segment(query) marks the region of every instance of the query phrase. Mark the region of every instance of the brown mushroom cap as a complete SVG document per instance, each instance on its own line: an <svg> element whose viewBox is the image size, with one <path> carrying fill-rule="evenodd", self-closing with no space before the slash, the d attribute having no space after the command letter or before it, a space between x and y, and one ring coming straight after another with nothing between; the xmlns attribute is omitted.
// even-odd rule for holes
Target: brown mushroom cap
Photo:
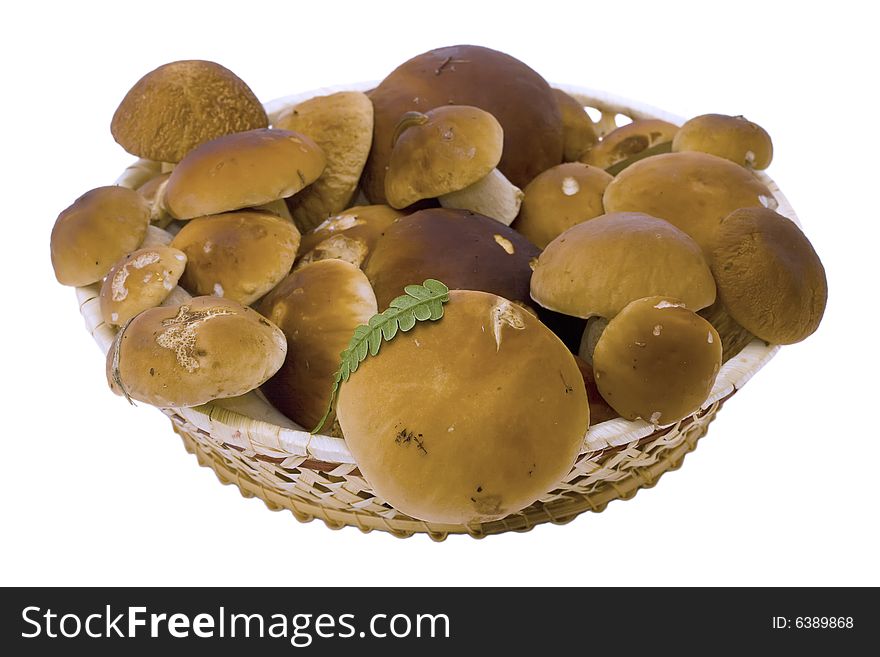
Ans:
<svg viewBox="0 0 880 657"><path fill-rule="evenodd" d="M625 160L649 148L665 142L671 142L680 128L672 123L657 119L641 119L615 129L604 137L601 141L590 149L582 159L583 162L605 169Z"/></svg>
<svg viewBox="0 0 880 657"><path fill-rule="evenodd" d="M721 341L715 329L705 320L689 310L678 300L662 296L634 300L611 320L599 339L593 355L593 364L597 386L602 396L623 418L631 420L641 418L655 425L671 424L697 411L709 396L721 364Z"/></svg>
<svg viewBox="0 0 880 657"><path fill-rule="evenodd" d="M334 376L340 364L340 355L347 347L356 327L367 322L378 310L374 293L364 273L356 267L341 260L332 259L311 263L288 276L257 305L257 310L282 329L287 339L288 350L284 366L261 387L267 398L283 413L306 429L311 430L321 420L330 399ZM335 417L331 414L324 425L331 426Z"/></svg>
<svg viewBox="0 0 880 657"><path fill-rule="evenodd" d="M123 187L109 186L97 188L85 193L59 215L53 228L50 241L52 262L56 278L62 285L79 286L87 285L101 280L118 260L141 245L146 234L150 218L150 209L144 198L134 191Z"/></svg>
<svg viewBox="0 0 880 657"><path fill-rule="evenodd" d="M576 224L603 214L603 195L606 187L613 180L612 176L601 169L581 163L575 162L555 166L538 175L524 190L525 194L519 215L511 227L524 235L539 248L543 248L564 231Z"/></svg>
<svg viewBox="0 0 880 657"><path fill-rule="evenodd" d="M563 138L564 142L563 157L564 162L575 162L580 160L598 141L593 122L579 101L560 89L553 88L552 91L557 101L561 114L563 125Z"/></svg>
<svg viewBox="0 0 880 657"><path fill-rule="evenodd" d="M732 318L752 334L772 344L791 344L805 339L817 329L822 318L827 300L827 283L823 265L808 239L792 221L770 210L762 208L747 208L734 211L722 221L711 255L711 266L718 285L719 297Z"/></svg>
<svg viewBox="0 0 880 657"><path fill-rule="evenodd" d="M199 405L215 399L241 395L257 387L277 371L284 361L286 350L284 334L274 325L255 311L232 300L213 297L197 297L180 306L159 307L146 310L133 318L117 335L107 357L107 380L114 392L160 407L186 407Z"/></svg>
<svg viewBox="0 0 880 657"><path fill-rule="evenodd" d="M395 129L402 115L409 111L423 112L444 105L472 105L491 113L502 126L504 133L504 152L498 168L516 186L522 188L538 173L562 161L563 133L561 114L551 88L541 76L520 61L503 53L479 46L459 45L433 50L419 55L399 66L369 94L375 110L374 139L362 182L366 194L373 203L385 202L385 173L391 154Z"/></svg>
<svg viewBox="0 0 880 657"><path fill-rule="evenodd" d="M538 258L531 281L531 297L543 307L577 317L588 318L596 315L610 319L633 300L647 296L666 295L681 298L690 309L697 310L711 304L715 297L715 284L707 262L699 246L683 232L667 222L641 213L611 213L573 226L551 242Z"/></svg>
<svg viewBox="0 0 880 657"><path fill-rule="evenodd" d="M293 224L267 212L243 211L199 218L187 223L173 239L171 245L186 254L188 261L180 284L194 295L211 295L227 297L246 305L258 299L270 290L290 272L300 243L299 233Z"/></svg>
<svg viewBox="0 0 880 657"><path fill-rule="evenodd" d="M309 137L319 146L326 156L326 168L317 180L305 190L289 199L288 204L295 223L301 231L309 231L330 216L340 213L349 205L354 194L370 150L373 128L373 107L368 97L361 92L346 91L309 99L284 112L274 123L275 128L293 131Z"/></svg>
<svg viewBox="0 0 880 657"><path fill-rule="evenodd" d="M618 175L606 188L604 202L606 212L641 212L665 219L690 235L708 253L721 220L734 210L746 207L776 207L777 203L771 191L749 171L717 156L695 152L656 155L634 163Z"/></svg>
<svg viewBox="0 0 880 657"><path fill-rule="evenodd" d="M364 269L374 289L380 310L386 308L389 302L402 294L406 285L420 283L429 277L440 280L451 289L480 290L497 294L514 301L529 302L530 260L539 254L539 250L518 233L491 218L464 210L439 208L423 210L400 219L387 228L384 236L378 241Z"/></svg>
<svg viewBox="0 0 880 657"><path fill-rule="evenodd" d="M106 323L120 327L141 311L160 305L168 296L177 284L186 266L186 255L177 249L165 246L156 246L136 250L113 266L102 284L100 295L100 305L103 319Z"/></svg>
<svg viewBox="0 0 880 657"><path fill-rule="evenodd" d="M165 203L169 212L177 219L187 219L265 204L297 193L320 176L325 166L325 157L320 148L308 137L287 130L259 129L227 135L204 144L190 152L174 169L165 187Z"/></svg>
<svg viewBox="0 0 880 657"><path fill-rule="evenodd" d="M302 236L296 267L324 259L333 258L344 260L358 267L362 267L377 242L394 221L404 216L401 212L385 205L372 205L368 206L356 206L326 220L309 233Z"/></svg>
<svg viewBox="0 0 880 657"><path fill-rule="evenodd" d="M422 199L437 197L463 189L483 178L497 165L501 157L504 140L501 126L492 115L478 108L464 105L438 107L423 113L406 114L400 123L401 131L393 147L385 179L385 195L391 207L404 208Z"/></svg>
<svg viewBox="0 0 880 657"><path fill-rule="evenodd" d="M140 157L163 162L179 162L192 149L203 143L224 135L268 126L268 119L262 105L247 85L231 71L211 61L186 60L163 65L142 77L126 95L113 116L111 130L114 138L126 151Z"/></svg>
<svg viewBox="0 0 880 657"><path fill-rule="evenodd" d="M441 320L421 323L384 344L377 356L369 356L341 387L336 411L347 443L363 474L379 496L404 513L431 522L465 523L494 520L524 508L561 481L569 471L583 443L589 421L589 407L582 378L575 360L562 343L533 316L497 295L471 291L451 291Z"/></svg>
<svg viewBox="0 0 880 657"><path fill-rule="evenodd" d="M690 151L698 151L712 154L724 158L742 166L761 170L767 168L772 160L773 150L772 141L768 133L760 126L741 116L733 116L717 114L707 114L690 119L683 125L673 140L672 149L677 152Z"/></svg>

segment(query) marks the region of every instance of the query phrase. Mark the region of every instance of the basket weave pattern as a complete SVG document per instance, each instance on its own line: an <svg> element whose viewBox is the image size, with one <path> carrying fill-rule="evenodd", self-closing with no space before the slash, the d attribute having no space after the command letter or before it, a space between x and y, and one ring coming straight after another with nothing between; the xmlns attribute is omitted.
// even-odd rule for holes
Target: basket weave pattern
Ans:
<svg viewBox="0 0 880 657"><path fill-rule="evenodd" d="M702 410L670 427L658 429L644 423L613 420L591 428L574 466L566 477L530 507L497 521L468 525L452 525L423 522L404 515L377 497L360 473L343 440L326 436L311 436L276 415L255 414L217 402L193 409L163 409L189 452L195 454L200 464L213 469L223 484L235 484L245 497L260 497L271 510L289 509L300 522L319 518L332 529L353 525L365 532L378 529L403 538L422 532L439 541L449 534L468 534L477 538L510 531L527 531L542 523L565 524L584 511L602 511L611 500L631 498L639 489L653 486L664 472L680 467L685 455L693 450L724 402L776 353L777 348L754 342L740 356L723 366L714 392ZM597 91L560 85L585 105L602 113L596 129L601 136L614 128L618 114L634 119L659 118L680 124L682 120L662 111L614 98ZM102 322L98 301L99 285L77 289L80 308L90 332L106 354L116 330ZM141 160L130 167L117 183L133 187L159 172L161 164ZM271 120L288 107L311 96L343 89L335 88L284 98L266 105ZM780 205L777 211L797 222L797 217L773 181L761 173L754 174L771 188ZM266 403L252 392L250 402ZM368 89L372 84L345 87Z"/></svg>

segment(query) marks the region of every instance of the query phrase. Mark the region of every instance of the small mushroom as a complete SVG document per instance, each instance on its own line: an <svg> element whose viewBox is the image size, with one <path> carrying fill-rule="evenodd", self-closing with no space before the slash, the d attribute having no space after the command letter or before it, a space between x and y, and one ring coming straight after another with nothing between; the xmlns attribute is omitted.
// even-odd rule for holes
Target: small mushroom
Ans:
<svg viewBox="0 0 880 657"><path fill-rule="evenodd" d="M367 323L378 311L375 295L365 274L355 266L341 260L331 259L311 263L289 275L261 300L256 309L280 328L287 338L288 350L284 364L275 375L261 386L264 394L281 412L307 430L311 430L320 421L327 407L335 374L340 364L340 353L346 349L357 326ZM335 415L331 415L324 424L328 427L332 425Z"/></svg>
<svg viewBox="0 0 880 657"><path fill-rule="evenodd" d="M742 116L733 116L718 114L706 114L691 119L684 124L674 138L672 148L674 152L697 151L713 154L745 167L759 170L766 169L772 161L773 148L770 136L761 126L748 120Z"/></svg>
<svg viewBox="0 0 880 657"><path fill-rule="evenodd" d="M709 396L721 365L721 341L715 329L705 320L686 308L680 300L662 295L632 301L608 323L596 346L593 361L596 384L603 398L625 419L632 420L640 418L655 425L670 425L697 411Z"/></svg>
<svg viewBox="0 0 880 657"><path fill-rule="evenodd" d="M667 220L691 236L708 253L722 219L736 209L748 207L777 207L777 202L770 190L749 171L717 156L696 152L681 152L656 155L636 162L616 176L606 189L603 201L606 212L642 212Z"/></svg>
<svg viewBox="0 0 880 657"><path fill-rule="evenodd" d="M648 296L667 295L681 299L693 311L711 304L715 298L715 284L706 259L698 245L685 233L666 221L640 213L611 213L573 226L551 242L538 258L531 281L531 297L543 307L577 317L586 318L598 316L610 319L632 300Z"/></svg>
<svg viewBox="0 0 880 657"><path fill-rule="evenodd" d="M823 265L808 239L792 221L770 210L762 208L745 208L734 211L723 220L711 252L711 267L717 282L719 298L732 319L757 337L771 344L792 344L805 339L817 329L823 316L827 300L827 282Z"/></svg>
<svg viewBox="0 0 880 657"><path fill-rule="evenodd" d="M297 263L295 269L313 262L331 258L335 258L347 261L357 267L362 267L377 242L392 223L405 215L387 205L372 205L370 206L356 206L326 220L308 233L302 236Z"/></svg>
<svg viewBox="0 0 880 657"><path fill-rule="evenodd" d="M582 105L573 97L560 89L554 88L552 91L557 101L562 116L564 145L563 154L563 162L576 162L581 160L594 145L599 141L592 121Z"/></svg>
<svg viewBox="0 0 880 657"><path fill-rule="evenodd" d="M349 206L370 151L373 127L373 107L368 97L361 92L347 91L309 99L284 112L275 122L273 127L293 131L311 138L326 155L326 167L318 179L305 190L289 198L288 203L295 222L300 231L304 233L314 228L328 217L339 213Z"/></svg>
<svg viewBox="0 0 880 657"><path fill-rule="evenodd" d="M194 295L211 295L230 298L246 305L254 302L270 290L290 272L301 239L295 225L267 212L241 211L198 218L187 223L173 239L171 246L185 253L187 257L187 265L180 284Z"/></svg>
<svg viewBox="0 0 880 657"><path fill-rule="evenodd" d="M487 112L471 106L442 106L424 113L410 112L401 117L385 180L385 194L391 207L403 208L423 199L437 197L441 205L471 210L491 217L509 226L519 210L522 192L514 186L495 168L501 157L503 145L503 131L497 120Z"/></svg>
<svg viewBox="0 0 880 657"><path fill-rule="evenodd" d="M83 286L100 281L117 261L140 246L145 237L149 223L150 209L145 199L134 191L123 187L110 186L97 188L85 193L59 215L52 230L50 242L52 262L56 278L62 285Z"/></svg>
<svg viewBox="0 0 880 657"><path fill-rule="evenodd" d="M530 262L540 251L520 234L490 218L464 210L437 208L423 210L399 219L386 229L385 234L377 243L364 269L374 289L380 309L386 308L389 302L401 294L405 286L432 278L443 281L450 289L480 290L497 294L513 301L529 302L529 283L532 273Z"/></svg>
<svg viewBox="0 0 880 657"><path fill-rule="evenodd" d="M255 311L232 300L213 297L196 297L181 306L151 308L137 315L118 332L107 357L107 378L112 390L118 394L160 407L188 407L203 404L216 399L241 395L259 386L281 367L287 351L285 337L279 328Z"/></svg>
<svg viewBox="0 0 880 657"><path fill-rule="evenodd" d="M114 265L103 282L100 294L100 306L104 321L110 325L121 326L141 311L160 305L167 298L177 285L186 265L186 255L177 249L163 246L138 249Z"/></svg>
<svg viewBox="0 0 880 657"><path fill-rule="evenodd" d="M180 162L191 149L226 134L268 127L268 121L264 108L248 86L231 71L211 61L186 60L165 64L147 74L134 85L121 102L112 119L111 130L114 138L126 151L140 157L161 162Z"/></svg>
<svg viewBox="0 0 880 657"><path fill-rule="evenodd" d="M576 224L603 214L603 193L613 177L601 169L578 162L557 165L538 175L524 190L524 197L519 215L511 227L524 235L538 247L543 248L564 231Z"/></svg>
<svg viewBox="0 0 880 657"><path fill-rule="evenodd" d="M679 127L671 123L657 119L640 119L615 129L609 133L597 144L588 151L581 161L603 169L607 169L660 144L671 143Z"/></svg>
<svg viewBox="0 0 880 657"><path fill-rule="evenodd" d="M175 219L187 219L261 205L295 194L317 179L325 168L325 157L320 148L308 137L287 130L259 129L224 136L195 148L175 167L165 187L165 205Z"/></svg>

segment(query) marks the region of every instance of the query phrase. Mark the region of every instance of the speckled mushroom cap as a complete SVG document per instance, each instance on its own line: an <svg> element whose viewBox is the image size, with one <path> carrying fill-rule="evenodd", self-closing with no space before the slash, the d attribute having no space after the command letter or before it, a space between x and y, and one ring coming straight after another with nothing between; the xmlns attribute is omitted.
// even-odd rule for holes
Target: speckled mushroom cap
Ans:
<svg viewBox="0 0 880 657"><path fill-rule="evenodd" d="M282 329L287 339L288 351L284 366L261 387L265 395L280 411L306 429L311 430L321 419L329 402L335 373L340 365L340 355L347 347L356 327L367 322L378 310L374 293L365 274L355 266L341 260L331 259L311 263L288 276L268 295L260 301L257 310ZM330 427L335 417L331 413L324 425Z"/></svg>
<svg viewBox="0 0 880 657"><path fill-rule="evenodd" d="M369 206L354 206L337 215L327 219L310 232L302 236L296 268L317 261L330 258L342 259L358 267L362 267L376 243L383 236L386 229L396 220L405 215L387 205L371 205Z"/></svg>
<svg viewBox="0 0 880 657"><path fill-rule="evenodd" d="M292 223L267 212L255 211L243 211L198 218L187 223L173 239L171 245L186 254L188 263L179 283L193 295L212 295L230 298L247 305L263 296L288 274L293 264L300 243L300 235Z"/></svg>
<svg viewBox="0 0 880 657"><path fill-rule="evenodd" d="M573 97L560 89L554 88L553 93L556 99L562 116L564 145L563 152L563 161L568 162L575 162L580 160L598 141L593 122L581 104Z"/></svg>
<svg viewBox="0 0 880 657"><path fill-rule="evenodd" d="M721 364L721 340L712 325L688 309L678 300L662 296L634 300L611 320L599 339L593 355L593 362L596 384L603 398L625 419L634 420L639 418L656 425L672 424L698 410L709 396Z"/></svg>
<svg viewBox="0 0 880 657"><path fill-rule="evenodd" d="M119 186L98 187L85 193L59 215L52 230L50 242L52 262L56 278L62 285L81 286L100 281L118 260L139 247L145 238L150 219L150 209L144 198L134 191Z"/></svg>
<svg viewBox="0 0 880 657"><path fill-rule="evenodd" d="M103 282L100 294L100 306L103 318L106 323L120 327L141 311L160 305L168 296L177 284L186 266L186 255L177 249L165 246L156 246L136 250L115 264Z"/></svg>
<svg viewBox="0 0 880 657"><path fill-rule="evenodd" d="M582 377L573 356L547 328L526 311L496 295L472 291L451 291L441 320L421 323L383 344L377 356L369 356L341 387L336 411L347 443L360 469L377 494L402 512L422 520L457 524L495 520L524 508L559 483L571 467L583 443L589 421L589 408Z"/></svg>
<svg viewBox="0 0 880 657"><path fill-rule="evenodd" d="M741 116L733 116L718 114L706 114L691 119L684 124L674 138L672 148L675 152L696 151L708 153L727 159L739 165L760 170L768 167L772 159L773 151L772 141L768 133L760 126Z"/></svg>
<svg viewBox="0 0 880 657"><path fill-rule="evenodd" d="M581 158L583 162L606 169L647 149L665 142L671 142L678 131L679 127L671 123L657 119L641 119L620 127L607 134L599 143L594 146Z"/></svg>
<svg viewBox="0 0 880 657"><path fill-rule="evenodd" d="M543 248L564 231L576 224L603 214L603 193L613 177L602 169L581 163L573 162L552 167L534 178L524 191L524 197L520 212L512 227L525 236L539 248Z"/></svg>
<svg viewBox="0 0 880 657"><path fill-rule="evenodd" d="M361 92L345 91L325 96L311 98L285 111L274 123L275 128L293 131L309 137L321 148L326 158L326 167L318 179L306 189L288 199L288 206L295 222L301 231L309 231L330 216L336 215L347 208L353 197L370 150L373 128L373 107L368 97Z"/></svg>
<svg viewBox="0 0 880 657"><path fill-rule="evenodd" d="M400 219L387 228L384 236L378 241L365 267L365 271L374 289L380 309L384 310L390 301L402 294L405 286L433 278L441 281L451 289L470 289L495 293L514 301L529 303L529 281L532 273L530 262L540 251L517 232L491 218L464 210L438 208L422 210Z"/></svg>
<svg viewBox="0 0 880 657"><path fill-rule="evenodd" d="M286 344L282 331L255 311L232 300L213 297L197 297L182 305L152 308L137 315L118 334L107 356L107 380L114 392L160 407L186 407L200 405L215 399L241 395L257 387L278 370L285 358Z"/></svg>
<svg viewBox="0 0 880 657"><path fill-rule="evenodd" d="M770 210L761 207L736 210L723 220L711 253L711 266L717 282L720 300L732 318L752 334L772 344L789 344L801 341L813 333L821 322L827 300L827 283L823 265L808 239L792 221Z"/></svg>
<svg viewBox="0 0 880 657"><path fill-rule="evenodd" d="M686 234L666 221L640 213L611 213L573 226L551 242L538 258L531 281L531 297L542 306L572 316L586 318L597 316L612 318L633 300L647 296L666 295L678 297L693 311L711 304L715 298L715 284L708 264L699 246Z"/></svg>
<svg viewBox="0 0 880 657"><path fill-rule="evenodd" d="M401 130L392 150L385 179L385 196L392 207L403 208L423 199L436 197L463 189L483 178L497 165L501 157L504 140L502 127L492 115L476 107L459 105L439 107L424 113L406 114L399 125Z"/></svg>
<svg viewBox="0 0 880 657"><path fill-rule="evenodd" d="M397 68L369 93L375 111L374 136L370 156L365 169L362 184L368 198L374 203L385 202L384 178L392 150L394 133L401 116L408 111L424 112L443 105L472 105L491 113L503 127L505 141L503 156L497 168L517 187L522 188L538 173L562 161L563 133L561 114L551 88L541 76L522 62L506 54L480 46L459 45L432 50L414 57Z"/></svg>
<svg viewBox="0 0 880 657"><path fill-rule="evenodd" d="M110 128L114 138L126 151L139 157L166 162L179 162L192 149L203 143L224 135L268 126L268 120L262 105L247 85L232 72L220 65L210 61L186 60L168 63L152 71L139 80L126 95L113 116Z"/></svg>
<svg viewBox="0 0 880 657"><path fill-rule="evenodd" d="M176 219L185 219L262 205L297 193L320 176L325 166L325 156L321 149L308 137L291 131L270 129L258 129L224 136L204 144L190 152L174 169L165 187L165 206Z"/></svg>
<svg viewBox="0 0 880 657"><path fill-rule="evenodd" d="M606 212L641 212L665 219L690 235L708 253L721 220L734 210L746 207L776 207L777 203L771 191L748 170L720 157L700 152L683 152L656 155L634 163L619 174L606 188L604 202Z"/></svg>

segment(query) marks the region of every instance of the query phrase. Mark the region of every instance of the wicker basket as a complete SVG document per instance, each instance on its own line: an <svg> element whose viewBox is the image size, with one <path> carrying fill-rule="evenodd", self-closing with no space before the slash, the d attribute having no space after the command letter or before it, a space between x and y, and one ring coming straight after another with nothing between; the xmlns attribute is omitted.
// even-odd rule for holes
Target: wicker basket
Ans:
<svg viewBox="0 0 880 657"><path fill-rule="evenodd" d="M377 529L402 537L425 532L434 540L443 540L449 534L468 534L476 538L509 531L527 531L542 523L564 524L585 511L602 511L611 500L631 498L639 489L653 486L664 472L678 468L687 453L694 449L725 401L747 382L779 349L756 340L722 366L712 393L699 412L669 427L659 429L645 422L616 419L591 426L571 472L540 500L524 510L497 521L468 525L449 525L424 522L401 514L373 493L342 439L321 435L312 436L269 405L259 392L196 407L163 409L189 452L195 454L200 464L212 468L223 483L237 485L244 496L261 498L271 510L289 509L302 523L318 518L334 530L350 524L366 532ZM586 106L602 113L597 125L601 135L615 128L618 115L635 118L661 118L681 125L681 119L656 109L584 88L558 84ZM98 299L99 284L76 289L81 309L89 331L106 354L116 330L102 322ZM286 108L310 97L344 89L370 89L373 84L355 84L318 90L273 101L266 106L271 121ZM125 171L116 183L134 188L160 171L160 163L139 160ZM754 174L771 189L779 203L778 212L797 222L796 215L773 181L758 171Z"/></svg>

